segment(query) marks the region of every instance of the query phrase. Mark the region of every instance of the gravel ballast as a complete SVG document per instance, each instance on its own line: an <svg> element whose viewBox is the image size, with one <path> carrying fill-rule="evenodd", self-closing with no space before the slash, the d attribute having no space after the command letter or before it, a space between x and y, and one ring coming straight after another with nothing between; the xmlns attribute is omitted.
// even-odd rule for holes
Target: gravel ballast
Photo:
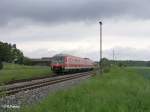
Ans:
<svg viewBox="0 0 150 112"><path fill-rule="evenodd" d="M53 93L59 90L62 90L67 89L71 87L79 84L90 77L91 76L83 76L85 77L81 77L76 79L68 80L64 82L62 82L55 84L43 87L41 87L37 89L25 91L20 92L14 95L8 96L7 96L0 98L0 112L11 112L11 110L14 110L16 112L18 111L19 112L20 107L24 106L25 105L31 105L39 102L45 98L51 93Z"/></svg>

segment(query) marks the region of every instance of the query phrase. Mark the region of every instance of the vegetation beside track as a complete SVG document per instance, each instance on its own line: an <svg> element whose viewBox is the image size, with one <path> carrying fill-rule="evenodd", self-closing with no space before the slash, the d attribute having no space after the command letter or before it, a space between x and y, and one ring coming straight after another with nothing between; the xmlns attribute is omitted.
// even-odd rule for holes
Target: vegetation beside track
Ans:
<svg viewBox="0 0 150 112"><path fill-rule="evenodd" d="M16 64L4 63L4 67L3 70L0 70L0 84L2 84L12 81L17 80L28 79L38 77L50 75L52 73L50 67L42 66L28 66Z"/></svg>
<svg viewBox="0 0 150 112"><path fill-rule="evenodd" d="M145 69L133 68L120 68L114 67L116 68L112 68L110 72L108 73L103 74L103 76L98 75L77 87L73 87L72 89L61 91L51 95L42 102L41 103L31 107L25 108L24 107L23 112L149 112L150 110L150 82L149 78L146 78L144 74L146 73L148 77L150 74L150 69L146 69L145 73Z"/></svg>

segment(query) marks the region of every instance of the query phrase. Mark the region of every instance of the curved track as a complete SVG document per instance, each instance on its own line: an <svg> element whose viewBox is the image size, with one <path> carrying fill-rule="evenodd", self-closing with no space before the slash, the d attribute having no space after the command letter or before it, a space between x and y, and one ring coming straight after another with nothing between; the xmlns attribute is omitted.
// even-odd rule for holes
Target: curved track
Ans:
<svg viewBox="0 0 150 112"><path fill-rule="evenodd" d="M0 89L0 93L2 93L8 96L8 95L12 95L22 91L25 91L34 89L50 85L62 82L69 80L70 80L86 76L88 76L92 75L92 72L82 72L84 73L79 73L66 75L54 77L41 79L37 80L23 82L11 84L11 85L0 86L1 90Z"/></svg>

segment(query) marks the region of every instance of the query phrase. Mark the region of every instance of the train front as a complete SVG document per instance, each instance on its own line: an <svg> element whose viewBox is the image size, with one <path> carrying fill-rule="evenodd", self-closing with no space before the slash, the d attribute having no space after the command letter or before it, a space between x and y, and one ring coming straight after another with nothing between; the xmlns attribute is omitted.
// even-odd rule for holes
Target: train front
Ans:
<svg viewBox="0 0 150 112"><path fill-rule="evenodd" d="M51 67L52 71L57 72L55 73L60 73L64 71L64 56L61 56L57 55L53 57L52 60Z"/></svg>

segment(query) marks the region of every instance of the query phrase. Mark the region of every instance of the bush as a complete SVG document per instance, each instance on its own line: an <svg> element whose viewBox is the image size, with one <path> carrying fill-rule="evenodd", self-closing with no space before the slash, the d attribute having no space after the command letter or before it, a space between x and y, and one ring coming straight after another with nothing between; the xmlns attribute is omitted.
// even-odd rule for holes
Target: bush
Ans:
<svg viewBox="0 0 150 112"><path fill-rule="evenodd" d="M33 65L32 61L30 61L32 60L26 57L24 57L23 60L23 64L26 65Z"/></svg>
<svg viewBox="0 0 150 112"><path fill-rule="evenodd" d="M118 66L121 67L126 67L126 65L125 64L120 62L119 64L118 62Z"/></svg>
<svg viewBox="0 0 150 112"><path fill-rule="evenodd" d="M0 70L3 69L3 64L1 60L0 61Z"/></svg>
<svg viewBox="0 0 150 112"><path fill-rule="evenodd" d="M110 71L111 65L109 60L105 58L103 58L101 62L100 62L102 67L102 71L106 73Z"/></svg>

